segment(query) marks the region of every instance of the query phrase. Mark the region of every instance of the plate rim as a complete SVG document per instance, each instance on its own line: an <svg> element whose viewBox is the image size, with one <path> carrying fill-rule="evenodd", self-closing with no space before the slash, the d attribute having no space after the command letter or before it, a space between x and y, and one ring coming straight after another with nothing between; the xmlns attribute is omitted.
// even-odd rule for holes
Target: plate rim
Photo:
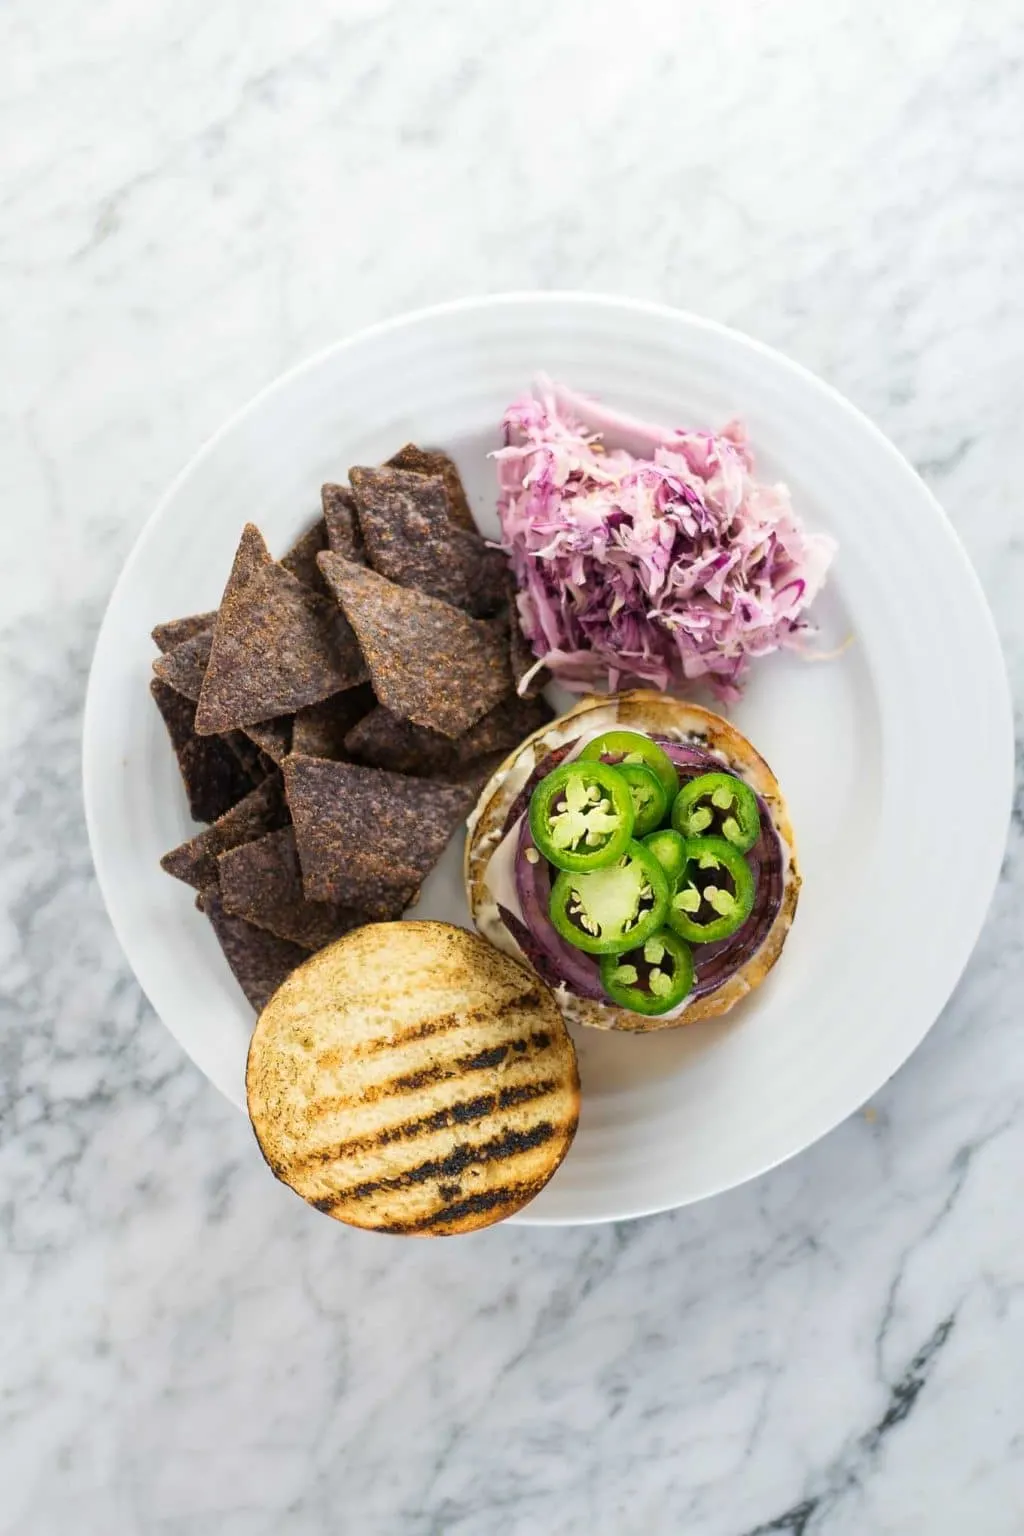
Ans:
<svg viewBox="0 0 1024 1536"><path fill-rule="evenodd" d="M1003 859L1012 808L1015 757L1012 695L997 626L977 571L940 501L905 455L863 411L831 383L794 358L742 330L706 316L654 300L575 289L520 290L464 296L397 313L333 340L274 377L233 411L184 462L141 525L109 593L91 654L82 721L81 760L83 802L90 853L105 911L128 967L163 1026L208 1082L231 1104L227 1094L207 1073L162 1016L137 975L108 894L110 879L99 834L96 786L100 755L96 749L96 719L100 706L96 662L119 595L131 580L151 531L184 484L241 422L308 371L313 371L328 358L365 345L394 332L461 314L518 307L603 309L679 323L739 345L803 381L870 436L877 450L901 473L911 475L927 500L957 564L959 577L969 589L992 664L985 674L991 685L1000 677L999 700L992 710L1003 743L994 742L987 755L1002 759L1004 834L983 881L990 894L971 929L969 945L937 1011L902 1049L900 1058L868 1093L838 1116L826 1115L827 1122L798 1144L767 1159L738 1179L729 1179L697 1195L632 1205L624 1211L570 1217L532 1214L529 1206L510 1220L521 1226L581 1226L646 1217L707 1200L756 1179L813 1146L848 1118L904 1066L931 1030L959 983L987 919Z"/></svg>

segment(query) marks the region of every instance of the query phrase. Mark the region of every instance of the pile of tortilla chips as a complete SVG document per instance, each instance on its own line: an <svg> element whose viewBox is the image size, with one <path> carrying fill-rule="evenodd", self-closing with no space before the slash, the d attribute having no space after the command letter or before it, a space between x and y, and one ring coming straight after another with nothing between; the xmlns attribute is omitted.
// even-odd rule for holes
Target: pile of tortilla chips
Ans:
<svg viewBox="0 0 1024 1536"><path fill-rule="evenodd" d="M452 459L408 445L381 468L353 468L349 486L323 486L321 518L276 562L255 525L245 525L219 609L158 625L152 636L160 651L151 688L177 757L192 816L210 825L161 860L164 870L192 886L245 995L257 1010L306 956L365 922L397 918L408 908L498 761L551 715L542 699L516 693L525 664L505 558L481 538Z"/></svg>

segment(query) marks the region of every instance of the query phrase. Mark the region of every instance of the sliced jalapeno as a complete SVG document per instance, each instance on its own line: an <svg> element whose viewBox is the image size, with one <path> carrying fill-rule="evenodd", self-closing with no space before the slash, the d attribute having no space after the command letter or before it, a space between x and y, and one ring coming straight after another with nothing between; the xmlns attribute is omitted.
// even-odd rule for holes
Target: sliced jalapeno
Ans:
<svg viewBox="0 0 1024 1536"><path fill-rule="evenodd" d="M752 910L755 894L755 882L750 866L741 852L723 838L698 837L687 842L686 862L669 907L668 924L682 937L692 943L710 943L729 937L743 925Z"/></svg>
<svg viewBox="0 0 1024 1536"><path fill-rule="evenodd" d="M615 862L625 851L633 834L635 816L629 784L617 771L599 762L576 760L558 766L537 785L530 800L529 823L534 842L541 854L560 869L579 872L593 870Z"/></svg>
<svg viewBox="0 0 1024 1536"><path fill-rule="evenodd" d="M760 814L756 799L750 787L736 776L723 772L712 772L695 778L683 785L672 806L672 826L686 838L709 836L723 838L742 853L752 848L760 833Z"/></svg>
<svg viewBox="0 0 1024 1536"><path fill-rule="evenodd" d="M654 832L643 838L644 845L652 851L665 871L669 884L673 891L686 863L686 841L676 830L665 828Z"/></svg>
<svg viewBox="0 0 1024 1536"><path fill-rule="evenodd" d="M621 953L603 956L600 962L601 982L610 999L624 1008L645 1015L662 1014L678 1006L692 990L694 970L692 953L687 943L668 928L661 928L642 945Z"/></svg>
<svg viewBox="0 0 1024 1536"><path fill-rule="evenodd" d="M634 837L640 839L660 826L669 811L670 801L660 780L646 764L623 761L614 766L614 771L626 780L632 796L635 814Z"/></svg>
<svg viewBox="0 0 1024 1536"><path fill-rule="evenodd" d="M628 730L613 730L601 734L586 745L580 755L582 759L604 761L617 765L621 763L641 763L647 766L660 781L666 793L668 804L671 805L679 789L679 778L677 768L666 752L656 743L642 733Z"/></svg>
<svg viewBox="0 0 1024 1536"><path fill-rule="evenodd" d="M638 946L664 925L669 906L670 891L664 871L653 854L642 844L631 840L623 854L611 865L581 873L561 871L553 883L549 911L551 922L561 936L585 952L598 955L617 953Z"/></svg>

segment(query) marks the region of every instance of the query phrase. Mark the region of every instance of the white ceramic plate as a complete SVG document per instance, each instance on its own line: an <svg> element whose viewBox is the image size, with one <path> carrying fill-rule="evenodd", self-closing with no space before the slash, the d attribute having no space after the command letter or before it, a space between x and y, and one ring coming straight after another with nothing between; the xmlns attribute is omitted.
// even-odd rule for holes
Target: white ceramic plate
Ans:
<svg viewBox="0 0 1024 1536"><path fill-rule="evenodd" d="M917 1046L950 994L981 928L1003 851L1013 778L1011 715L1000 649L977 579L939 506L895 448L835 391L773 351L711 322L655 306L587 295L525 294L460 302L378 326L315 357L270 386L202 449L165 496L138 540L112 596L94 656L84 727L84 781L89 832L101 888L121 944L157 1013L203 1071L236 1105L244 1106L243 1067L253 1018L187 888L159 871L159 855L193 832L162 723L147 692L154 623L217 605L243 521L256 521L278 554L315 515L321 481L344 478L349 464L379 462L408 439L448 448L458 460L482 528L496 533L490 463L502 409L540 371L654 421L717 427L736 414L746 420L762 476L785 479L804 518L839 539L834 576L818 611L825 648L855 636L841 658L813 665L785 655L760 662L734 718L771 763L789 800L806 882L785 955L766 984L723 1022L645 1037L578 1033L584 1096L580 1130L566 1163L519 1221L567 1224L637 1216L701 1199L748 1179L806 1147L870 1097ZM416 915L468 921L454 845L429 882ZM970 794L950 785L950 743L969 742Z"/></svg>

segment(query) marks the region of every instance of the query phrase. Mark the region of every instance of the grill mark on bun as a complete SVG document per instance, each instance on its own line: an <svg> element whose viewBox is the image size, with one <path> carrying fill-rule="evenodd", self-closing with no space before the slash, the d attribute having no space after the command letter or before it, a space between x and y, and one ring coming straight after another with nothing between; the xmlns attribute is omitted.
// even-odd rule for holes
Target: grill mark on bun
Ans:
<svg viewBox="0 0 1024 1536"><path fill-rule="evenodd" d="M458 1064L464 1070L479 1070L498 1065L509 1057L511 1053L525 1054L532 1043L539 1050L547 1049L551 1043L550 1036L544 1032L538 1032L528 1037L521 1037L513 1041L482 1051L471 1057L465 1058Z"/></svg>
<svg viewBox="0 0 1024 1536"><path fill-rule="evenodd" d="M545 1030L466 1056L446 1059L411 1072L401 1073L380 1083L367 1085L356 1096L315 1100L314 1108L321 1115L376 1103L388 1098L397 1098L458 1077L462 1074L493 1069L505 1061L530 1059L548 1049L552 1043L551 1037Z"/></svg>
<svg viewBox="0 0 1024 1536"><path fill-rule="evenodd" d="M472 1009L450 1011L406 1029L393 1032L366 1043L362 1048L341 1053L337 1050L329 1050L317 1056L317 1065L326 1068L340 1065L342 1061L358 1060L422 1040L432 1038L490 1020L499 1020L507 1014L539 1010L545 1007L546 1000L535 987L530 987L518 996L514 996L497 1005L488 1003Z"/></svg>
<svg viewBox="0 0 1024 1536"><path fill-rule="evenodd" d="M511 1184L463 1198L440 1208L430 1215L407 1222L395 1222L379 1228L383 1232L397 1235L421 1233L429 1229L443 1228L455 1222L462 1222L468 1217L477 1216L507 1207L509 1210L517 1208L537 1193L537 1184Z"/></svg>
<svg viewBox="0 0 1024 1536"><path fill-rule="evenodd" d="M307 1154L301 1161L306 1164L325 1163L360 1152L376 1150L401 1142L411 1142L425 1135L456 1126L471 1124L496 1111L535 1101L558 1091L560 1084L556 1079L546 1078L538 1081L510 1085L497 1092L488 1092L409 1120L336 1143L327 1148Z"/></svg>
<svg viewBox="0 0 1024 1536"><path fill-rule="evenodd" d="M398 1174L371 1180L339 1190L337 1199L346 1201L361 1200L380 1191L406 1189L432 1178L446 1179L461 1174L469 1167L501 1160L532 1150L553 1138L557 1133L557 1127L550 1121L542 1121L527 1130L510 1129L482 1144L459 1143L446 1156L429 1159Z"/></svg>

